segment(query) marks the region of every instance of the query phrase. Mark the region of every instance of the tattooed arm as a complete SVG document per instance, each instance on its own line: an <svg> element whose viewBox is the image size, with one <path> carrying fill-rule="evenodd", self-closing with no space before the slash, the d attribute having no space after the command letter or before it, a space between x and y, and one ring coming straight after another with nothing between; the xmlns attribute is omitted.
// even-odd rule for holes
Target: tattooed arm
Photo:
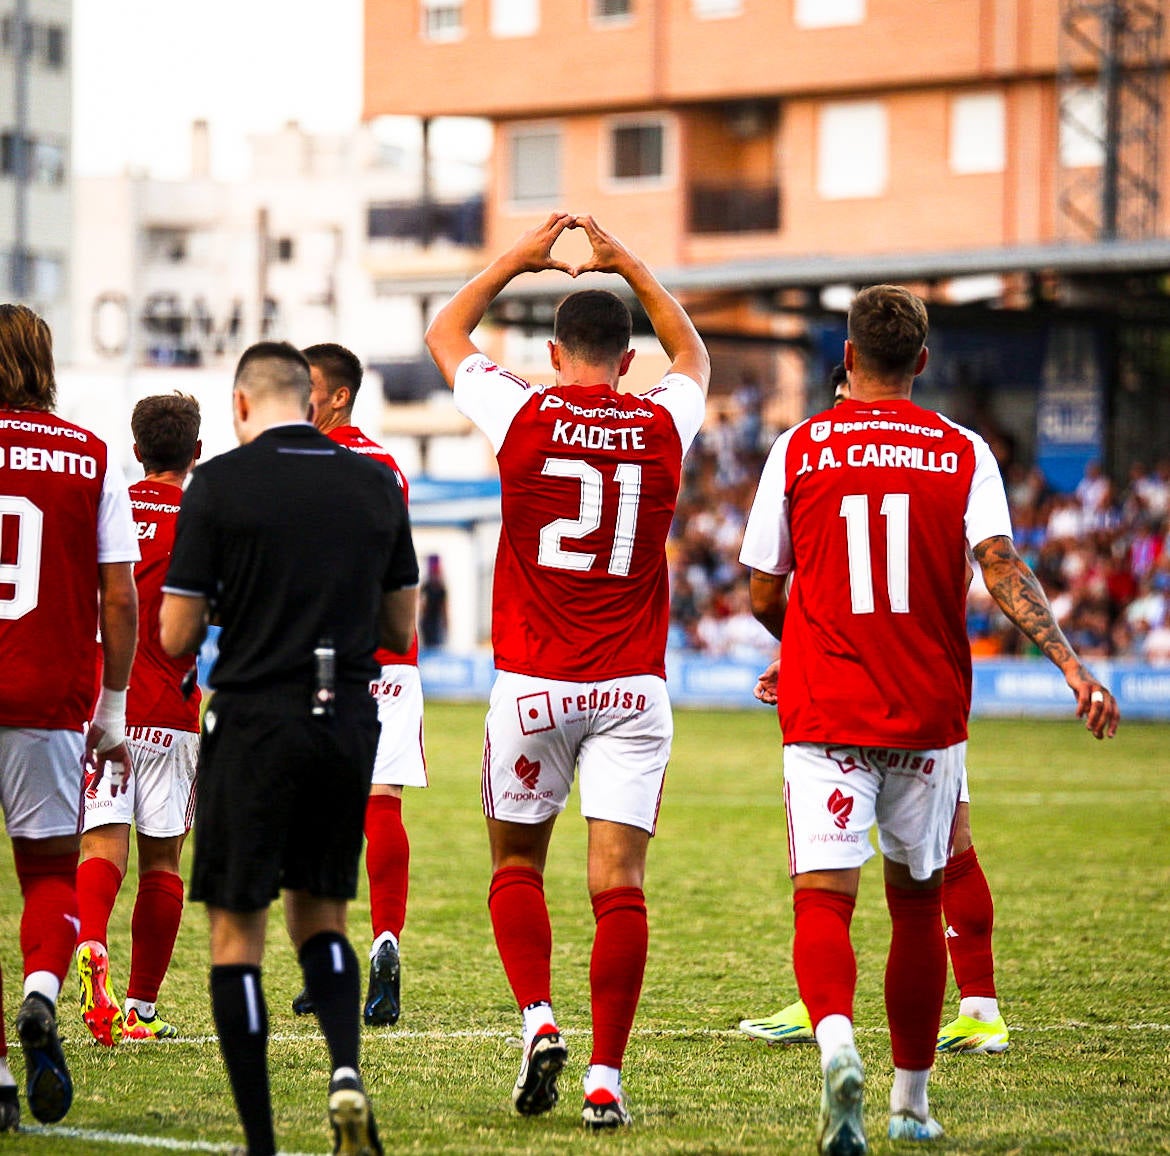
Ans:
<svg viewBox="0 0 1170 1156"><path fill-rule="evenodd" d="M1057 623L1050 604L1035 574L1019 556L1011 539L1005 536L993 536L982 541L974 548L974 557L981 567L986 587L1004 613L1064 675L1077 700L1076 717L1085 718L1087 729L1098 739L1115 735L1120 719L1120 713L1115 697L1090 672L1073 649Z"/></svg>

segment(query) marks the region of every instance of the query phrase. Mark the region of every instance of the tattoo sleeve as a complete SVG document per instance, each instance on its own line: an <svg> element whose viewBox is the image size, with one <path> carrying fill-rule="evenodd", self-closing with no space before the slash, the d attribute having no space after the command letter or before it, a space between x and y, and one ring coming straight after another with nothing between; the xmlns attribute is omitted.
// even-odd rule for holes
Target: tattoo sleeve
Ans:
<svg viewBox="0 0 1170 1156"><path fill-rule="evenodd" d="M1048 599L1033 571L1019 556L1011 539L1005 536L995 536L978 543L973 553L981 567L987 589L1004 613L1041 651L1054 665L1063 670L1072 661L1085 676L1089 675L1057 623Z"/></svg>

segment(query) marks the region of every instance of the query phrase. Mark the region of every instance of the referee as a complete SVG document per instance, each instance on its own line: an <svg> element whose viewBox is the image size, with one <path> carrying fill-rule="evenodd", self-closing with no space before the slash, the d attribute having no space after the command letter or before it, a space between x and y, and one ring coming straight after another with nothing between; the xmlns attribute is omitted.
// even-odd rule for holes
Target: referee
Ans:
<svg viewBox="0 0 1170 1156"><path fill-rule="evenodd" d="M359 964L345 933L347 900L355 895L364 816L380 726L367 684L377 675L375 644L403 652L412 641L419 574L404 501L390 471L331 442L310 424L310 365L293 345L267 342L246 349L237 367L231 404L240 447L198 467L183 498L161 612L161 644L173 656L198 649L212 613L223 627L211 687L217 692L204 718L191 898L207 904L210 923L212 1010L250 1156L276 1153L266 1059L268 1025L260 975L268 906L283 888L286 920L332 1061L329 1109L337 1154L381 1156L382 1150L359 1074Z"/></svg>

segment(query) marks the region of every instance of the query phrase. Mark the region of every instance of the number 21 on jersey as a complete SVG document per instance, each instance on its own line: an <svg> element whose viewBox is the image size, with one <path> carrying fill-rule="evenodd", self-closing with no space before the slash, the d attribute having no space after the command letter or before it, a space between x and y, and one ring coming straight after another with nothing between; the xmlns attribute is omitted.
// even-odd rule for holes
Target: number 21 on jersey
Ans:
<svg viewBox="0 0 1170 1156"><path fill-rule="evenodd" d="M542 469L542 475L577 480L581 486L579 508L576 518L559 518L542 526L539 536L538 563L551 568L584 572L592 569L597 559L597 554L564 548L565 540L580 539L597 530L602 522L605 480L601 471L581 459L547 458ZM609 574L620 577L629 576L637 525L638 509L641 490L641 465L626 462L616 465L613 478L618 487L615 531L607 568Z"/></svg>
<svg viewBox="0 0 1170 1156"><path fill-rule="evenodd" d="M875 611L875 602L869 522L869 496L864 494L842 496L839 512L840 517L845 520L851 606L853 614L869 614ZM891 612L896 613L909 613L909 495L905 493L891 493L883 496L880 509L886 525L887 588Z"/></svg>

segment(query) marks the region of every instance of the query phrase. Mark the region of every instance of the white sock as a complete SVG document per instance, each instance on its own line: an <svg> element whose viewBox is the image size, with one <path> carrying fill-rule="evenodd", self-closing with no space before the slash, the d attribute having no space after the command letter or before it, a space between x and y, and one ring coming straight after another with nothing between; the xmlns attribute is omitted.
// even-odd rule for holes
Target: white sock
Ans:
<svg viewBox="0 0 1170 1156"><path fill-rule="evenodd" d="M968 1016L982 1023L991 1023L1000 1016L996 997L966 997L960 999L959 1012L960 1016Z"/></svg>
<svg viewBox="0 0 1170 1156"><path fill-rule="evenodd" d="M57 976L47 971L34 971L27 976L24 981L23 993L25 997L35 992L44 996L55 1007L60 993L61 983Z"/></svg>
<svg viewBox="0 0 1170 1156"><path fill-rule="evenodd" d="M389 931L385 931L377 936L372 945L369 954L370 961L372 961L383 943L388 941L391 942L396 950L399 948L399 941L395 935Z"/></svg>
<svg viewBox="0 0 1170 1156"><path fill-rule="evenodd" d="M838 1014L831 1014L823 1018L815 1027L815 1036L821 1050L821 1060L822 1072L826 1071L833 1056L844 1046L854 1046L854 1035L852 1022L848 1017Z"/></svg>
<svg viewBox="0 0 1170 1156"><path fill-rule="evenodd" d="M550 1002L540 1002L524 1008L522 1012L523 1020L523 1039L526 1047L533 1037L539 1030L547 1025L555 1025L556 1022Z"/></svg>
<svg viewBox="0 0 1170 1156"><path fill-rule="evenodd" d="M332 1074L331 1082L346 1078L358 1079L358 1073L354 1068L347 1066L336 1068Z"/></svg>
<svg viewBox="0 0 1170 1156"><path fill-rule="evenodd" d="M0 1087L15 1087L15 1081L8 1066L7 1056L0 1057Z"/></svg>
<svg viewBox="0 0 1170 1156"><path fill-rule="evenodd" d="M929 1116L927 1085L930 1069L921 1070L896 1069L890 1095L890 1114L909 1112L924 1122Z"/></svg>
<svg viewBox="0 0 1170 1156"><path fill-rule="evenodd" d="M603 1089L609 1092L616 1098L621 1098L621 1069L612 1067L593 1064L588 1067L584 1079L584 1092L586 1096Z"/></svg>
<svg viewBox="0 0 1170 1156"><path fill-rule="evenodd" d="M128 1014L130 1010L135 1010L140 1019L149 1020L154 1018L157 1013L156 1003L140 1000L127 998L124 1005L124 1011Z"/></svg>

